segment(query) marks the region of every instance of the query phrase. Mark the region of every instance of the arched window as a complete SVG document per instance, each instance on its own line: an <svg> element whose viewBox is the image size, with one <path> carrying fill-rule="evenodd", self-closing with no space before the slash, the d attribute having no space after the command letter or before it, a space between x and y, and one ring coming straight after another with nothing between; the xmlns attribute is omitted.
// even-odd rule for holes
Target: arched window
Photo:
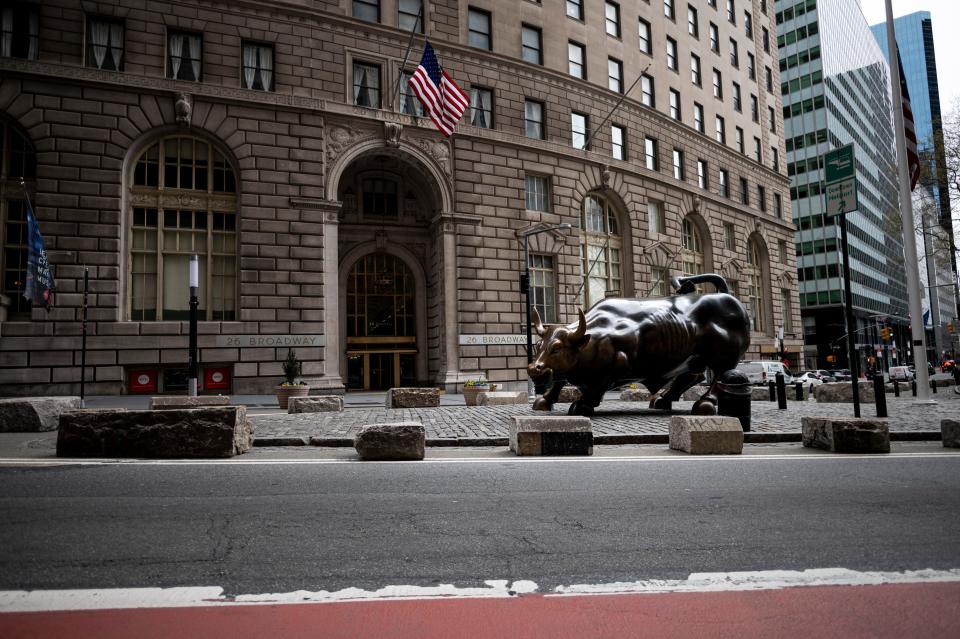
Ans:
<svg viewBox="0 0 960 639"><path fill-rule="evenodd" d="M201 320L236 320L237 191L235 174L224 154L208 141L188 136L174 135L164 137L151 144L139 155L134 164L130 197L129 226L130 265L129 306L131 320L184 320L189 318L189 261L192 254L198 255L200 263L199 294Z"/></svg>
<svg viewBox="0 0 960 639"><path fill-rule="evenodd" d="M766 324L764 310L765 301L763 295L762 258L762 252L758 242L755 238L751 238L748 243L747 264L744 275L748 283L747 297L751 322L753 331L762 332L766 330Z"/></svg>
<svg viewBox="0 0 960 639"><path fill-rule="evenodd" d="M604 197L594 194L588 194L584 199L580 215L581 237L581 260L584 282L581 303L584 308L588 308L609 295L620 295L622 287L622 279L621 266L622 262L621 239L615 211L611 203Z"/></svg>
<svg viewBox="0 0 960 639"><path fill-rule="evenodd" d="M685 218L682 223L682 263L683 275L686 276L702 274L704 270L704 256L701 235L699 229L695 223L688 218Z"/></svg>
<svg viewBox="0 0 960 639"><path fill-rule="evenodd" d="M36 160L33 148L28 139L14 127L0 119L0 243L2 258L0 262L0 275L2 279L2 294L9 298L10 319L29 319L31 303L23 297L27 265L27 192L35 193Z"/></svg>

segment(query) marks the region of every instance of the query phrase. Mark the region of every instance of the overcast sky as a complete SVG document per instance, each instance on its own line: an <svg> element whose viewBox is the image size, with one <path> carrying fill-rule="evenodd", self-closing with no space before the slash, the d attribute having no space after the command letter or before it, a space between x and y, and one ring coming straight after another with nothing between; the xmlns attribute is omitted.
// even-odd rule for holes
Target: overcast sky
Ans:
<svg viewBox="0 0 960 639"><path fill-rule="evenodd" d="M920 11L929 11L932 20L941 106L941 110L945 115L952 111L960 110L960 72L953 64L960 59L960 41L955 30L960 23L960 3L955 0L891 0L894 18ZM885 0L861 0L862 9L869 26L886 21Z"/></svg>

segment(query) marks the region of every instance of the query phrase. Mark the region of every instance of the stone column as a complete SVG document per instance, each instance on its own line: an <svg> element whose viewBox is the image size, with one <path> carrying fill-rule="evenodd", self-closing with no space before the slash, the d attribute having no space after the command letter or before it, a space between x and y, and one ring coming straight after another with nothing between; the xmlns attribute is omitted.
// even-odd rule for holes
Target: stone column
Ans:
<svg viewBox="0 0 960 639"><path fill-rule="evenodd" d="M458 298L458 276L456 246L456 227L457 223L468 224L479 224L481 220L480 216L449 213L443 213L432 220L438 225L442 238L442 275L444 367L440 372L439 380L449 393L456 390L456 385L462 382L459 366L459 350L458 339L459 335Z"/></svg>
<svg viewBox="0 0 960 639"><path fill-rule="evenodd" d="M325 343L324 348L323 373L321 377L304 378L310 386L312 394L343 394L345 388L340 370L341 352L339 316L340 295L339 284L339 238L338 240L340 202L325 201L320 209L323 231L322 257L324 266L323 277L323 293L324 299L323 314Z"/></svg>

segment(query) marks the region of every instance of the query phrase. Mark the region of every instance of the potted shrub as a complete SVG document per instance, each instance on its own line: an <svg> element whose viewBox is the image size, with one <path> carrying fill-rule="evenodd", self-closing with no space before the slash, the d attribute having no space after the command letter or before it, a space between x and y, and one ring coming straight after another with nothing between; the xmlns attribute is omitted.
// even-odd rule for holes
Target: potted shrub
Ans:
<svg viewBox="0 0 960 639"><path fill-rule="evenodd" d="M288 402L290 397L304 397L308 395L310 387L304 383L300 377L302 374L302 363L296 355L295 349L289 349L286 358L282 364L284 380L276 389L277 400L280 408L285 410L288 409Z"/></svg>
<svg viewBox="0 0 960 639"><path fill-rule="evenodd" d="M466 406L477 406L477 397L480 392L486 392L491 390L491 385L482 377L477 379L467 380L463 386L463 390Z"/></svg>

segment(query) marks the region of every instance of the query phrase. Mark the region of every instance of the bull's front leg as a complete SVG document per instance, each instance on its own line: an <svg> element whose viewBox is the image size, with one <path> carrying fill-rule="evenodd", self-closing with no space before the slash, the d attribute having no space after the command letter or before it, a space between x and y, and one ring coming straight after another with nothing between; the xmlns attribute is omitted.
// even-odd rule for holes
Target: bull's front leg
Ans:
<svg viewBox="0 0 960 639"><path fill-rule="evenodd" d="M594 410L602 401L604 393L606 392L607 386L595 386L597 387L580 388L581 392L581 398L572 403L568 411L568 415L576 415L589 417L594 415Z"/></svg>
<svg viewBox="0 0 960 639"><path fill-rule="evenodd" d="M533 410L538 411L551 411L553 406L558 400L565 383L563 380L553 380L551 386L546 393L540 397L536 398L533 404Z"/></svg>

